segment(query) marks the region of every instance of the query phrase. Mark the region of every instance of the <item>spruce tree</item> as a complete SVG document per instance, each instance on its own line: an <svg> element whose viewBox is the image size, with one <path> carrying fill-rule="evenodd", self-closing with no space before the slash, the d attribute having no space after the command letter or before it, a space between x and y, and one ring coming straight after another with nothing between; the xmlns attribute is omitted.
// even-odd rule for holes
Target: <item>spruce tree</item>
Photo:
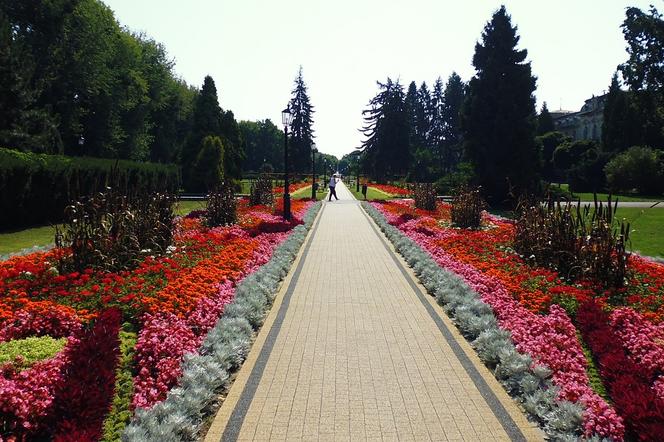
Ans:
<svg viewBox="0 0 664 442"><path fill-rule="evenodd" d="M441 114L443 133L442 150L441 148L442 156L443 171L448 173L452 171L461 160L463 155L462 143L463 141L463 135L461 127L461 114L466 94L466 86L459 75L453 71L447 82L443 95Z"/></svg>
<svg viewBox="0 0 664 442"><path fill-rule="evenodd" d="M244 141L238 124L235 119L232 111L222 111L220 126L221 128L221 137L224 142L225 149L224 164L224 170L226 178L240 179L242 174L242 167L245 157L245 150Z"/></svg>
<svg viewBox="0 0 664 442"><path fill-rule="evenodd" d="M411 80L404 98L404 108L406 115L408 126L409 139L408 144L408 148L411 153L419 146L418 140L417 129L418 124L417 121L418 93L416 82Z"/></svg>
<svg viewBox="0 0 664 442"><path fill-rule="evenodd" d="M429 137L431 129L432 99L428 88L425 82L423 82L417 92L417 98L415 111L416 133L416 141L417 147L422 147L426 148L430 147L429 142Z"/></svg>
<svg viewBox="0 0 664 442"><path fill-rule="evenodd" d="M442 175L443 171L443 151L444 129L444 123L442 115L444 102L444 84L441 77L438 77L435 82L432 94L431 107L431 121L429 138L429 142L433 150L437 165L437 172Z"/></svg>
<svg viewBox="0 0 664 442"><path fill-rule="evenodd" d="M474 167L475 173L490 203L501 205L511 202L511 196L534 191L537 185L539 161L535 141L536 117L534 92L536 88L536 79L532 76L530 62L525 62L528 51L516 49L519 38L504 5L494 15L483 31L481 41L476 44L473 62L477 74L470 80L469 93L463 112L463 125L466 153Z"/></svg>
<svg viewBox="0 0 664 442"><path fill-rule="evenodd" d="M543 135L550 132L554 131L555 129L554 123L551 115L547 107L547 103L544 102L540 113L537 119L537 135Z"/></svg>
<svg viewBox="0 0 664 442"><path fill-rule="evenodd" d="M196 180L193 176L194 172L193 167L195 162L202 147L202 142L205 137L210 136L220 136L222 133L221 126L222 112L218 102L217 91L215 83L211 76L206 76L200 92L195 101L192 118L192 129L188 141L183 150L181 159L183 174L183 185L186 190L190 190L196 185Z"/></svg>
<svg viewBox="0 0 664 442"><path fill-rule="evenodd" d="M310 170L311 149L313 144L314 133L313 128L313 118L314 108L311 104L307 91L307 87L303 79L302 67L300 66L295 82L295 86L292 92L292 96L289 106L290 111L293 116L290 133L289 147L290 163L292 171L302 172L306 172Z"/></svg>
<svg viewBox="0 0 664 442"><path fill-rule="evenodd" d="M614 155L624 151L631 146L637 144L641 141L640 130L641 121L639 122L637 116L630 103L629 93L621 89L617 73L614 73L606 98L603 116L602 135L602 150L607 153Z"/></svg>
<svg viewBox="0 0 664 442"><path fill-rule="evenodd" d="M369 103L369 109L363 111L365 124L361 131L368 138L362 143L363 155L363 162L366 166L368 171L378 180L384 180L405 174L408 170L411 160L411 153L409 149L409 136L410 128L403 87L398 81L394 83L389 77L386 83L378 83L380 91Z"/></svg>

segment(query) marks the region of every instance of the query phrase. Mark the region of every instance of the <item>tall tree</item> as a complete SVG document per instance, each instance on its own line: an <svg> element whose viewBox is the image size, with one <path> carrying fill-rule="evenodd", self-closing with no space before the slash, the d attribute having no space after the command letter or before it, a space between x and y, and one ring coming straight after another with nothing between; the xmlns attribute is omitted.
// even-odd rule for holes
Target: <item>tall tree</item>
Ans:
<svg viewBox="0 0 664 442"><path fill-rule="evenodd" d="M431 128L432 102L431 94L425 82L422 82L417 92L417 98L415 112L415 121L416 125L415 129L416 137L416 145L419 147L430 148L429 139Z"/></svg>
<svg viewBox="0 0 664 442"><path fill-rule="evenodd" d="M631 103L630 96L628 92L621 89L617 73L614 73L607 95L603 114L602 137L602 150L607 153L613 155L624 151L631 146L636 145L641 143L641 124L636 111Z"/></svg>
<svg viewBox="0 0 664 442"><path fill-rule="evenodd" d="M626 18L622 25L623 32L625 39L628 44L627 50L629 55L629 60L619 67L628 85L635 90L647 89L661 92L664 88L664 21L661 14L652 5L648 14L635 7L631 7L626 10Z"/></svg>
<svg viewBox="0 0 664 442"><path fill-rule="evenodd" d="M443 95L441 114L443 133L441 150L442 166L443 172L450 173L461 160L463 153L462 145L463 141L463 134L461 124L461 115L462 109L466 95L466 86L459 75L454 71L448 79Z"/></svg>
<svg viewBox="0 0 664 442"><path fill-rule="evenodd" d="M243 163L243 170L257 172L261 171L264 167L274 170L283 170L284 164L283 165L284 134L282 130L275 125L268 119L261 121L242 121L238 124L245 143L246 154Z"/></svg>
<svg viewBox="0 0 664 442"><path fill-rule="evenodd" d="M389 77L385 83L377 82L380 90L376 96L369 102L369 109L363 111L365 125L361 130L367 138L362 144L364 163L368 172L378 180L382 180L405 174L408 170L411 160L411 154L409 148L409 137L410 127L403 88L399 81L393 82Z"/></svg>
<svg viewBox="0 0 664 442"><path fill-rule="evenodd" d="M429 138L429 142L433 149L437 164L437 169L440 174L443 170L443 155L444 125L443 115L444 97L444 84L442 78L438 77L435 82L432 94L431 108L432 112Z"/></svg>
<svg viewBox="0 0 664 442"><path fill-rule="evenodd" d="M627 8L626 17L622 25L624 37L628 45L627 50L630 58L618 68L630 89L629 99L633 110L638 112L638 117L641 140L638 144L664 148L664 20L656 8L651 6L648 14L637 8Z"/></svg>
<svg viewBox="0 0 664 442"><path fill-rule="evenodd" d="M192 129L187 142L183 150L181 159L183 176L183 185L186 190L190 190L197 183L193 176L193 167L202 146L203 139L208 136L220 136L221 132L221 122L222 112L218 101L216 84L210 75L205 77L203 85L195 101L192 117Z"/></svg>
<svg viewBox="0 0 664 442"><path fill-rule="evenodd" d="M62 153L62 145L55 122L49 112L37 106L38 90L33 84L34 63L26 45L20 36L12 33L11 25L2 10L0 10L0 145L13 147L21 150L34 151L45 153Z"/></svg>
<svg viewBox="0 0 664 442"><path fill-rule="evenodd" d="M292 97L289 104L289 109L293 116L293 120L291 125L289 149L292 170L300 172L304 172L310 170L310 164L311 150L313 143L314 134L313 127L313 118L314 108L311 104L307 91L307 87L303 79L302 67L300 66L295 82L295 86L292 92Z"/></svg>
<svg viewBox="0 0 664 442"><path fill-rule="evenodd" d="M225 147L224 166L225 177L236 179L241 178L242 170L242 164L245 158L244 141L240 129L232 111L228 110L222 112L220 124L221 130L221 138L223 139Z"/></svg>
<svg viewBox="0 0 664 442"><path fill-rule="evenodd" d="M547 133L551 132L555 130L553 119L548 109L546 102L543 102L542 108L537 118L537 135L543 135Z"/></svg>
<svg viewBox="0 0 664 442"><path fill-rule="evenodd" d="M477 72L470 82L469 93L463 112L463 125L465 140L465 149L485 194L491 203L500 205L510 202L510 189L517 193L533 191L537 185L539 161L534 137L536 122L535 99L533 94L536 88L536 79L532 76L530 62L525 62L528 51L516 49L520 37L503 5L484 28L481 41L476 44L473 62Z"/></svg>

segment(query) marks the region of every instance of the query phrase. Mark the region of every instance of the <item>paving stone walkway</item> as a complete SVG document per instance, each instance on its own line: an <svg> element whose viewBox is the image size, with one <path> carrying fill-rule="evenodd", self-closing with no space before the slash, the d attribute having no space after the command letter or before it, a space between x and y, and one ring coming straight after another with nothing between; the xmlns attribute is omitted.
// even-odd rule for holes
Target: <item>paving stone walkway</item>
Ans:
<svg viewBox="0 0 664 442"><path fill-rule="evenodd" d="M528 422L522 413L483 366L440 308L414 281L413 276L341 182L337 191L340 201L326 202L251 351L206 437L206 441L283 440L450 440L461 441L518 440L542 440L541 433Z"/></svg>

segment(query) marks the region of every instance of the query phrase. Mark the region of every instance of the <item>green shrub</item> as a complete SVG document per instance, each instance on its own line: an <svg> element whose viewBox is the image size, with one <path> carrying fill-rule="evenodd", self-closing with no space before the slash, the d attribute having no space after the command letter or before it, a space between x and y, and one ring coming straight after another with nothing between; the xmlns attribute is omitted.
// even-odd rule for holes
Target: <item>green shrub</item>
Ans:
<svg viewBox="0 0 664 442"><path fill-rule="evenodd" d="M132 268L146 256L163 254L172 242L175 198L167 194L154 193L127 197L113 188L90 197L85 197L66 208L64 221L62 227L56 227L56 246L70 248L71 254L62 256L58 264L60 272L79 271L91 268L113 271Z"/></svg>
<svg viewBox="0 0 664 442"><path fill-rule="evenodd" d="M192 179L194 186L193 190L202 192L211 190L215 188L220 184L224 177L224 156L225 150L221 139L217 136L208 136L203 139L201 149L196 159L194 166L194 173Z"/></svg>
<svg viewBox="0 0 664 442"><path fill-rule="evenodd" d="M556 148L553 154L553 163L558 170L564 171L571 191L584 192L599 192L604 186L604 174L603 169L608 160L607 155L601 151L600 147L595 141L589 140L582 140L566 142Z"/></svg>
<svg viewBox="0 0 664 442"><path fill-rule="evenodd" d="M454 225L461 228L465 228L476 229L480 227L482 218L482 213L486 206L486 204L482 198L479 189L470 189L464 186L460 188L453 201L451 211L451 220Z"/></svg>
<svg viewBox="0 0 664 442"><path fill-rule="evenodd" d="M252 181L250 190L249 203L251 205L263 205L270 206L274 204L274 197L272 189L272 182L268 175L261 173L256 180Z"/></svg>
<svg viewBox="0 0 664 442"><path fill-rule="evenodd" d="M415 201L415 206L418 208L431 211L436 209L436 191L435 187L433 183L417 183L412 185L412 194Z"/></svg>
<svg viewBox="0 0 664 442"><path fill-rule="evenodd" d="M472 182L474 175L472 165L468 163L460 163L453 172L449 173L437 180L435 184L437 193L441 195L453 195L461 186L467 186Z"/></svg>
<svg viewBox="0 0 664 442"><path fill-rule="evenodd" d="M660 151L654 150L648 147L634 146L626 151L618 155L608 162L604 169L606 176L607 185L611 191L620 191L629 192L636 191L642 194L658 195L664 193L664 154Z"/></svg>
<svg viewBox="0 0 664 442"><path fill-rule="evenodd" d="M208 227L213 227L234 224L237 220L237 201L234 194L234 188L232 183L228 181L224 181L211 192L207 197L207 205L205 217L205 222Z"/></svg>
<svg viewBox="0 0 664 442"><path fill-rule="evenodd" d="M55 339L49 336L43 336L41 337L29 337L24 339L12 340L0 343L0 365L10 363L19 371L30 367L37 362L49 359L53 357L63 349L67 341L66 338Z"/></svg>
<svg viewBox="0 0 664 442"><path fill-rule="evenodd" d="M29 153L0 148L0 212L7 216L0 217L0 229L21 228L29 226L60 222L63 218L64 208L74 200L102 191L109 186L116 188L129 195L149 193L153 191L176 192L179 182L179 174L177 166L126 161Z"/></svg>

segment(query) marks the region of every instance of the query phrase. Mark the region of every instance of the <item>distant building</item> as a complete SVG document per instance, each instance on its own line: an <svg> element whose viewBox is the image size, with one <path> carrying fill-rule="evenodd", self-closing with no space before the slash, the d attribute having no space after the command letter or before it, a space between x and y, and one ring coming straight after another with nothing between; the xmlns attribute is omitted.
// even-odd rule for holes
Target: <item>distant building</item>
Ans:
<svg viewBox="0 0 664 442"><path fill-rule="evenodd" d="M569 136L575 140L601 140L604 108L607 94L587 99L579 112L560 110L551 112L555 128L559 131Z"/></svg>

